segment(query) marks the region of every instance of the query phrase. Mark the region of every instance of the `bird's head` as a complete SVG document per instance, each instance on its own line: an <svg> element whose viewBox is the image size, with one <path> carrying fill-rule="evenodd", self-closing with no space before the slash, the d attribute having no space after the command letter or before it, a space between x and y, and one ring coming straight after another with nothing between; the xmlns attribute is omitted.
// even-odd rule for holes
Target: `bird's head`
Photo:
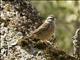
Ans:
<svg viewBox="0 0 80 60"><path fill-rule="evenodd" d="M49 16L48 16L45 22L54 22L56 20L55 16L51 15Z"/></svg>

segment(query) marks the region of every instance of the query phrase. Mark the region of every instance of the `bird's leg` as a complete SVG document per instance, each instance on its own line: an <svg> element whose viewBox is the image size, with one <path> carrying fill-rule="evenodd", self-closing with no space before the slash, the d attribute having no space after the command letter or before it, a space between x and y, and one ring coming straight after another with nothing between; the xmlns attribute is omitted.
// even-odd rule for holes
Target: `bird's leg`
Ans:
<svg viewBox="0 0 80 60"><path fill-rule="evenodd" d="M42 44L43 44L47 47L51 47L52 45L52 43L51 42L46 40L47 41L43 41Z"/></svg>
<svg viewBox="0 0 80 60"><path fill-rule="evenodd" d="M46 49L46 47L47 47L45 42L41 40L40 39L37 43L36 41L35 47L39 49Z"/></svg>
<svg viewBox="0 0 80 60"><path fill-rule="evenodd" d="M49 45L51 45L53 44L49 41L47 41L45 42Z"/></svg>
<svg viewBox="0 0 80 60"><path fill-rule="evenodd" d="M41 49L46 49L47 47L50 48L52 47L52 45L50 41L45 41L39 40L35 45L36 48Z"/></svg>

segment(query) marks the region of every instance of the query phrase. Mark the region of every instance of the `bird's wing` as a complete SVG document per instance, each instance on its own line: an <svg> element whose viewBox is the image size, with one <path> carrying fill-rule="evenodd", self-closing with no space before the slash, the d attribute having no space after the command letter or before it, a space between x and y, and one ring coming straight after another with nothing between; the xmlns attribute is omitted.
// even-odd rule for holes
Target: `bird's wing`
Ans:
<svg viewBox="0 0 80 60"><path fill-rule="evenodd" d="M42 25L35 30L34 29L33 34L37 34L44 33L41 31L44 31L48 29L49 25L48 23L43 23Z"/></svg>

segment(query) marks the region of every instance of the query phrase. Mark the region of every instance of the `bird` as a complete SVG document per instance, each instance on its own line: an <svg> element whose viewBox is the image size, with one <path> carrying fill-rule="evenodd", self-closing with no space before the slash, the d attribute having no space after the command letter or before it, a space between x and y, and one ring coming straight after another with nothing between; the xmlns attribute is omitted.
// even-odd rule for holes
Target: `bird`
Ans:
<svg viewBox="0 0 80 60"><path fill-rule="evenodd" d="M43 24L38 27L38 28L31 32L31 33L29 37L34 39L38 39L42 41L42 42L47 41L52 37L53 34L54 36L55 25L55 21L56 19L54 15L49 15L45 21L44 20Z"/></svg>

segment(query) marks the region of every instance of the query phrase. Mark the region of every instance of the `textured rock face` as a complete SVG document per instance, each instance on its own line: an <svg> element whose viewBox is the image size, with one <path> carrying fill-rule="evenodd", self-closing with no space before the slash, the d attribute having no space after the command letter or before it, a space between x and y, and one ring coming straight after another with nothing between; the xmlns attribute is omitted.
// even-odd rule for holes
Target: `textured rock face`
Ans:
<svg viewBox="0 0 80 60"><path fill-rule="evenodd" d="M16 28L16 30L20 31L24 33L27 32L28 33L32 30L36 29L38 26L42 24L42 20L41 22L42 18L38 16L38 13L35 8L32 8L34 7L30 4L31 3L27 1L26 3L25 0L24 1L22 0L16 1L18 0L14 0L10 2L9 1L3 2L3 8L2 6L3 10L1 12L1 18L6 20L9 20L10 21L8 26L10 26ZM4 17L5 17L6 18L4 18Z"/></svg>
<svg viewBox="0 0 80 60"><path fill-rule="evenodd" d="M24 40L25 36L27 37L30 33L32 31L39 27L42 23L43 18L39 16L39 15L36 9L34 8L33 7L29 1L23 0L3 0L1 5L0 6L0 14L1 12L0 17L0 43L1 47L0 45L1 53L0 52L1 56L1 60L45 60L46 58L44 57L44 53L43 51L38 49L34 47L33 48L34 43L32 44L33 43L28 43L28 45L24 43L19 43L18 41ZM20 47L24 45L25 45L27 46L24 47ZM18 43L21 45L17 45L17 41Z"/></svg>
<svg viewBox="0 0 80 60"><path fill-rule="evenodd" d="M73 43L74 45L73 44L74 48L74 56L79 60L80 60L80 29L79 27L76 31L74 36L73 37Z"/></svg>

